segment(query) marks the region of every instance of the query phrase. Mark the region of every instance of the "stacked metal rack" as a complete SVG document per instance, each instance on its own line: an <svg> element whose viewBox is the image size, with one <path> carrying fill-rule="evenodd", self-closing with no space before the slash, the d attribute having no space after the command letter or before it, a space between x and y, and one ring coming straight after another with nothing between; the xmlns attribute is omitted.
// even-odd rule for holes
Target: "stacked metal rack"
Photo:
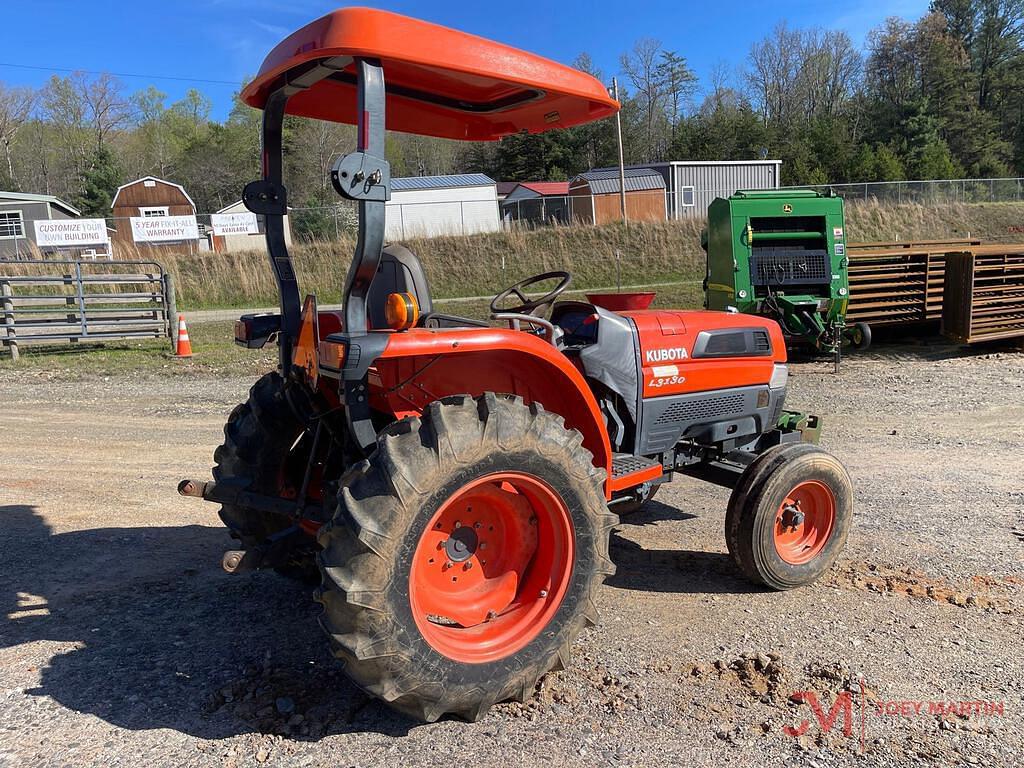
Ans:
<svg viewBox="0 0 1024 768"><path fill-rule="evenodd" d="M943 334L955 341L968 344L985 341L1024 337L1024 245L987 245L946 253L945 297L942 319Z"/></svg>
<svg viewBox="0 0 1024 768"><path fill-rule="evenodd" d="M852 243L848 245L850 295L846 316L849 323L861 322L879 326L942 321L946 251L979 246L982 241L969 239L948 239L869 243Z"/></svg>

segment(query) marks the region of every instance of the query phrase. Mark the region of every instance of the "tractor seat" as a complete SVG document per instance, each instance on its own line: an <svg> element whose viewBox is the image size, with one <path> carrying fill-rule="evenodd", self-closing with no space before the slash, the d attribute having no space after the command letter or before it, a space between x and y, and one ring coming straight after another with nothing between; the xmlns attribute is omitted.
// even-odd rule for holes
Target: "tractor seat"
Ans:
<svg viewBox="0 0 1024 768"><path fill-rule="evenodd" d="M388 244L382 251L377 271L370 285L366 301L370 328L388 328L385 309L388 297L393 293L409 293L414 296L423 316L432 314L432 303L428 283L420 261L412 251L400 244Z"/></svg>

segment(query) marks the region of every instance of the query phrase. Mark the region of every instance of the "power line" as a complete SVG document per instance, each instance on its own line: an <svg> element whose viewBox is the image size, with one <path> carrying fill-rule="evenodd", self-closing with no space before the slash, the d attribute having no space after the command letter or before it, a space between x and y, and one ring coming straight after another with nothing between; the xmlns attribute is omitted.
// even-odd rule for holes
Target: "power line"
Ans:
<svg viewBox="0 0 1024 768"><path fill-rule="evenodd" d="M51 67L6 63L0 62L1 67L50 72L75 73L81 73L91 75L101 75L105 74L118 77L154 80L161 80L235 86L240 87L242 82L221 80L159 75L150 75L89 70Z"/></svg>

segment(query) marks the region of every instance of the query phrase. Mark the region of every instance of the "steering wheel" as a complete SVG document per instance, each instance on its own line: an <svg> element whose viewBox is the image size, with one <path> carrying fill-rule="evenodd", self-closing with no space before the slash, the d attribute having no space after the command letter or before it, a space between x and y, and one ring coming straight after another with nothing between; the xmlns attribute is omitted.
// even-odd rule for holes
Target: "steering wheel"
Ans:
<svg viewBox="0 0 1024 768"><path fill-rule="evenodd" d="M570 286L572 279L570 273L563 271L552 271L524 279L499 293L490 301L490 309L493 314L507 313L522 314L537 314L536 310L545 308L549 305ZM557 278L560 282L551 290L539 298L531 299L526 296L524 291L532 285ZM499 306L512 294L522 303L511 307Z"/></svg>

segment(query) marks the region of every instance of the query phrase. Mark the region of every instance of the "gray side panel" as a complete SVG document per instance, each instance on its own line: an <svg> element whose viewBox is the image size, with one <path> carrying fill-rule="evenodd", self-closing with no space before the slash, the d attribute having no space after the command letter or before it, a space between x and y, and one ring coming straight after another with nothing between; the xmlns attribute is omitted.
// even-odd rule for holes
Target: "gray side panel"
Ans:
<svg viewBox="0 0 1024 768"><path fill-rule="evenodd" d="M774 427L784 398L785 389L773 390L766 386L754 386L683 395L643 399L641 408L643 428L637 453L647 455L667 451L684 438L694 439L702 444L758 435Z"/></svg>
<svg viewBox="0 0 1024 768"><path fill-rule="evenodd" d="M595 306L594 311L600 316L597 343L584 348L578 353L588 376L604 384L623 398L633 422L637 424L637 406L639 394L638 351L636 347L636 336L632 322L614 313Z"/></svg>

